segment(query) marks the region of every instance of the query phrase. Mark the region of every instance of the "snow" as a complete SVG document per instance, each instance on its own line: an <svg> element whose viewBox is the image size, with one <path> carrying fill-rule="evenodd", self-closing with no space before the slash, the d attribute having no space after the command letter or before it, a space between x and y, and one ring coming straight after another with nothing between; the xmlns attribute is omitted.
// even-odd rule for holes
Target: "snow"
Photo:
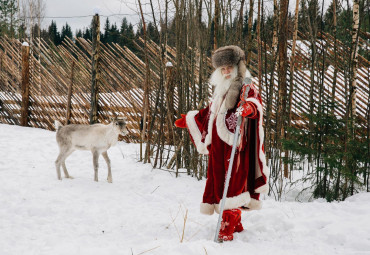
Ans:
<svg viewBox="0 0 370 255"><path fill-rule="evenodd" d="M38 129L0 124L0 255L21 254L100 254L245 254L370 254L370 193L361 193L353 196L342 202L328 203L321 199L303 203L292 201L278 202L269 197L265 198L262 210L243 213L242 222L246 230L234 235L234 241L218 244L213 242L218 215L207 216L199 214L199 205L201 201L205 180L199 181L192 177L183 174L177 179L173 173L151 168L151 164L143 164L137 161L139 148L137 144L127 144L122 142L108 151L112 162L113 184L106 182L107 168L104 159L100 159L99 182L93 182L92 154L85 151L76 151L67 160L67 168L74 179L57 180L54 162L58 153L54 132ZM183 233L186 210L187 214L183 242L180 241Z"/></svg>

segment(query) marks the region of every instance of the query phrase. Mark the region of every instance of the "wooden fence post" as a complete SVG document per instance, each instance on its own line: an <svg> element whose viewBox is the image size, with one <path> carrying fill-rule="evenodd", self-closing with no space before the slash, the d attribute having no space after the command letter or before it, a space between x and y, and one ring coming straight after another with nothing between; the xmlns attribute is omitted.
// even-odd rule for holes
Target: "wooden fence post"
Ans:
<svg viewBox="0 0 370 255"><path fill-rule="evenodd" d="M26 126L28 125L29 109L29 80L30 76L29 71L29 54L30 50L29 45L26 41L22 45L22 71L21 92L22 96L21 109L21 117L20 122L21 126Z"/></svg>
<svg viewBox="0 0 370 255"><path fill-rule="evenodd" d="M90 120L90 124L93 124L98 122L98 111L99 91L100 69L99 63L100 61L100 19L99 14L95 14L93 18L92 41L92 76L91 97L91 101Z"/></svg>
<svg viewBox="0 0 370 255"><path fill-rule="evenodd" d="M70 83L68 88L67 103L66 120L66 124L70 124L71 112L71 98L72 94L73 80L74 76L75 62L73 61L72 63Z"/></svg>

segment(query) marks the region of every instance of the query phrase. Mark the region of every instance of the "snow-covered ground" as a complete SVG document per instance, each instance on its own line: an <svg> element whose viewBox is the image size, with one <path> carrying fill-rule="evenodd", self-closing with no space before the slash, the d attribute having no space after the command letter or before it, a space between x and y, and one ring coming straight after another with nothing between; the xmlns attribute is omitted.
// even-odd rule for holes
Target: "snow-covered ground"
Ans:
<svg viewBox="0 0 370 255"><path fill-rule="evenodd" d="M49 255L66 254L100 254L187 254L325 254L370 254L370 193L361 193L349 198L343 202L328 203L322 200L304 203L294 202L277 202L270 198L265 198L262 210L242 214L242 222L246 230L234 235L234 241L218 244L213 241L218 215L207 216L199 214L199 205L201 201L205 180L199 181L183 174L178 178L168 172L152 169L149 164L144 165L137 161L139 147L135 144L120 143L108 151L112 162L113 184L106 182L107 170L104 160L100 158L99 182L93 182L92 156L90 152L76 151L67 160L67 168L74 179L57 180L54 162L58 153L54 132L38 129L0 124L0 255L45 254Z"/></svg>

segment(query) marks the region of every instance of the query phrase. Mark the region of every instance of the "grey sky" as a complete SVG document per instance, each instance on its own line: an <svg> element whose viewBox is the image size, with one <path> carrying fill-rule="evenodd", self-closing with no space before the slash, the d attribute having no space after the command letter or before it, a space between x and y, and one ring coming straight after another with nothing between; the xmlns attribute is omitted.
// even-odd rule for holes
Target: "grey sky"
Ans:
<svg viewBox="0 0 370 255"><path fill-rule="evenodd" d="M124 16L129 21L135 25L139 20L139 17L136 13L136 7L135 0L58 0L46 0L45 3L46 4L45 17L43 21L43 27L45 28L49 26L52 20L56 21L57 23L58 30L61 30L62 26L67 22L72 28L73 33L75 33L76 29L81 29L89 26L92 19L92 15L94 15L94 9L98 7L100 9L101 21L101 26L103 27L107 15L112 23L116 22L118 27L119 27ZM64 17L62 18L55 18L57 17Z"/></svg>
<svg viewBox="0 0 370 255"><path fill-rule="evenodd" d="M66 21L72 28L72 32L75 33L77 29L82 29L89 26L96 7L100 9L102 32L107 15L111 23L117 23L118 28L119 27L124 16L125 18L135 26L137 25L140 20L140 16L138 14L137 0L45 0L46 9L45 12L45 16L42 26L45 28L49 26L52 20L56 21L59 32ZM146 20L152 20L151 15L151 11L148 0L142 0L143 8L144 13L149 13L146 16ZM272 0L265 3L266 12L272 14ZM289 0L289 11L294 13L296 0ZM324 12L333 0L319 0L320 4L324 1ZM159 9L155 6L155 10L157 21L159 20ZM254 4L255 12L254 16L257 16L257 4ZM157 5L158 0L154 0L152 4ZM206 18L207 14L205 9L204 17ZM171 10L168 15L172 16ZM64 17L62 18L55 18L57 17Z"/></svg>

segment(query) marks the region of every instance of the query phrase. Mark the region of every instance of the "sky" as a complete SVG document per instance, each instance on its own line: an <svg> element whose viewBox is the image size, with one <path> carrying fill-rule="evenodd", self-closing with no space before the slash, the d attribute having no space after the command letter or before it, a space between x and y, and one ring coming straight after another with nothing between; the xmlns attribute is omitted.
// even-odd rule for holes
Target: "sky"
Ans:
<svg viewBox="0 0 370 255"><path fill-rule="evenodd" d="M45 12L45 17L43 21L43 27L48 27L52 20L56 21L58 29L59 30L68 22L72 29L73 33L75 33L77 29L81 29L85 27L89 27L92 17L95 13L95 9L99 9L99 13L101 17L101 25L103 28L107 15L112 23L116 22L119 27L124 16L128 21L135 25L139 21L139 17L136 12L137 8L134 0L46 0L45 3L46 7ZM61 18L55 18L57 17L63 17Z"/></svg>
<svg viewBox="0 0 370 255"><path fill-rule="evenodd" d="M95 13L95 9L99 9L99 13L101 17L101 29L103 32L104 22L108 16L111 23L116 23L119 28L121 23L121 22L124 17L136 27L140 20L138 2L137 0L45 0L45 17L42 23L42 27L47 28L50 24L52 20L56 21L58 30L61 30L62 26L66 24L67 21L72 28L72 32L75 33L77 29L82 29L85 27L89 27L92 17ZM142 0L143 10L145 14L146 20L151 20L151 9L148 0ZM273 9L272 5L272 1L265 0L266 12L271 13ZM159 8L157 6L158 2L163 2L160 0L154 0L153 2L156 15L159 21ZM294 13L296 1L294 0L289 0L289 11ZM333 0L319 0L320 4L324 1L324 12ZM257 16L257 4L255 4L255 14L253 15ZM207 14L205 8L204 10L204 18Z"/></svg>

